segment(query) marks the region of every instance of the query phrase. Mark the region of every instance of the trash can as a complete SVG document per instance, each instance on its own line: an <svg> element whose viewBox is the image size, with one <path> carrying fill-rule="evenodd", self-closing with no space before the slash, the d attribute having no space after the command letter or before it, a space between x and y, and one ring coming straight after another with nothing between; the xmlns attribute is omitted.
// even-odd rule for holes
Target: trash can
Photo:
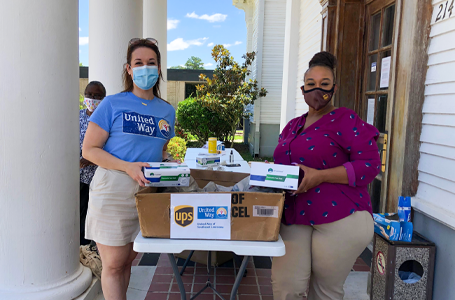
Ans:
<svg viewBox="0 0 455 300"><path fill-rule="evenodd" d="M390 241L375 233L374 238L374 245L371 271L370 300L431 300L433 284L435 255L435 244L426 239L418 233L414 231L412 242ZM419 276L412 275L416 278L421 277L416 283L407 283L400 278L400 274L411 274L402 272L411 272Z"/></svg>

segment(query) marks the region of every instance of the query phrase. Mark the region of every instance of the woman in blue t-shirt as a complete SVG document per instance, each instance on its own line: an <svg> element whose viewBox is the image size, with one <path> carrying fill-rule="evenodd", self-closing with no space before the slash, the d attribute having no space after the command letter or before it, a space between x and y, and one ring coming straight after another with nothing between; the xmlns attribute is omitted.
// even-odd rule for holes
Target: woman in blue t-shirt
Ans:
<svg viewBox="0 0 455 300"><path fill-rule="evenodd" d="M123 74L125 90L121 93L106 97L91 116L83 146L83 157L99 166L90 185L90 196L86 222L86 238L97 243L103 265L102 278L103 293L106 299L125 299L130 276L131 265L137 254L133 249L133 242L140 229L134 196L140 186L144 186L147 182L142 172L142 167L147 166L146 162L161 162L166 154L167 143L174 136L175 110L171 105L160 98L159 84L161 77L161 58L156 39L132 39L128 45L127 58Z"/></svg>

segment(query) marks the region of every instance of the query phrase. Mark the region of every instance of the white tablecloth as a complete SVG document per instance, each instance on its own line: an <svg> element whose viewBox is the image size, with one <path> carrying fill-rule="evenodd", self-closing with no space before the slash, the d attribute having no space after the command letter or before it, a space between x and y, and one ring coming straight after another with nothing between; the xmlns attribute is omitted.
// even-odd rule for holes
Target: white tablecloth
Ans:
<svg viewBox="0 0 455 300"><path fill-rule="evenodd" d="M207 154L208 153L208 149L200 148L188 148L185 157L185 161L188 160L196 160L196 158L199 153L203 153ZM236 163L240 161L245 161L242 157L238 152L238 151L232 148L226 148L225 154L221 156L221 161L225 161L229 162L229 156L232 149L234 156L234 163Z"/></svg>
<svg viewBox="0 0 455 300"><path fill-rule="evenodd" d="M250 174L250 168L249 164L245 161L241 160L243 161L236 161L233 163L238 164L242 165L239 167L232 167L220 166L224 169L221 171L230 172L245 173ZM195 159L185 159L184 165L185 163L191 169L207 169L207 167L202 167L198 165L197 164ZM216 170L216 166L214 169Z"/></svg>

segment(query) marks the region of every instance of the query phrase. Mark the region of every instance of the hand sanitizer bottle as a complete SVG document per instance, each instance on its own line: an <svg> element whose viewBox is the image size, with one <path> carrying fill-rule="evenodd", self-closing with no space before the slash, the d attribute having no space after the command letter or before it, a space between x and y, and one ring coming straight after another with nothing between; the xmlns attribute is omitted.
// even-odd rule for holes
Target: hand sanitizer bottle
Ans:
<svg viewBox="0 0 455 300"><path fill-rule="evenodd" d="M229 157L229 163L232 164L234 163L234 156L233 151L232 149Z"/></svg>

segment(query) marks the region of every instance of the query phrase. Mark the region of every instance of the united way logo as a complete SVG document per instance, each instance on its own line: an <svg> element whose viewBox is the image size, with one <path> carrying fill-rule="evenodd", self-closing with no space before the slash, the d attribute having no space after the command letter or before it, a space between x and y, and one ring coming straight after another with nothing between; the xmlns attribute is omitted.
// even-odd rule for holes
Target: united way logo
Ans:
<svg viewBox="0 0 455 300"><path fill-rule="evenodd" d="M227 212L226 208L222 207L221 207L219 208L218 209L216 213L218 218L219 219L227 219Z"/></svg>
<svg viewBox="0 0 455 300"><path fill-rule="evenodd" d="M170 134L170 126L166 120L162 119L163 120L160 120L158 124L160 131L161 134L166 138L168 138Z"/></svg>
<svg viewBox="0 0 455 300"><path fill-rule="evenodd" d="M273 171L272 167L271 169L270 167L268 170L269 173L272 173Z"/></svg>
<svg viewBox="0 0 455 300"><path fill-rule="evenodd" d="M228 207L226 206L219 207L213 206L202 206L197 208L199 209L197 210L198 214L198 219L227 219L228 217Z"/></svg>
<svg viewBox="0 0 455 300"><path fill-rule="evenodd" d="M169 138L171 129L169 123L165 120L154 116L146 115L139 114L135 112L123 112L123 131L124 133L154 137L165 139Z"/></svg>

